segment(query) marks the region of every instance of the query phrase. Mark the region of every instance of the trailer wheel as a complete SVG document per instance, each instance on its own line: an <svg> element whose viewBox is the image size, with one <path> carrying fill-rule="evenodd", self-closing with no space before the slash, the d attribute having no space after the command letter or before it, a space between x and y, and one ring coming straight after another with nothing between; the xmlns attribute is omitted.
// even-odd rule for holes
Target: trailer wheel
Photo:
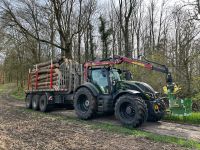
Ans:
<svg viewBox="0 0 200 150"><path fill-rule="evenodd" d="M142 98L133 95L127 94L125 94L118 98L118 99L115 105L115 114L116 118L120 120L121 123L129 127L138 127L142 125L147 119L148 113L146 104Z"/></svg>
<svg viewBox="0 0 200 150"><path fill-rule="evenodd" d="M46 112L50 110L50 107L47 102L47 98L46 95L42 95L39 100L39 108L41 112Z"/></svg>
<svg viewBox="0 0 200 150"><path fill-rule="evenodd" d="M74 102L74 106L77 116L82 119L86 120L92 118L96 114L97 108L97 104L96 99L92 94L87 88L84 87L79 89L78 90L75 95Z"/></svg>
<svg viewBox="0 0 200 150"><path fill-rule="evenodd" d="M32 95L31 94L27 94L25 100L25 104L27 109L31 109L32 107Z"/></svg>
<svg viewBox="0 0 200 150"><path fill-rule="evenodd" d="M32 106L33 110L39 110L39 103L40 95L33 95L32 100Z"/></svg>

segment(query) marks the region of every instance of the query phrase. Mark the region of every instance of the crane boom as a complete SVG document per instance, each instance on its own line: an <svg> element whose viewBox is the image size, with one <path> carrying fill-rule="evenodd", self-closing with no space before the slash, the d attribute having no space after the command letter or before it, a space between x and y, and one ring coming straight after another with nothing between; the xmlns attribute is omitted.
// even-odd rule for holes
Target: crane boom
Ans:
<svg viewBox="0 0 200 150"><path fill-rule="evenodd" d="M114 65L124 63L132 64L138 66L142 67L148 70L153 70L158 72L165 73L166 75L166 80L167 84L171 84L172 82L172 78L171 74L166 66L155 62L151 61L145 59L144 61L137 59L129 58L117 55L115 55L113 56L115 57L104 60L91 62L88 62L84 64L85 72L85 80L87 77L87 70L89 67L98 66Z"/></svg>

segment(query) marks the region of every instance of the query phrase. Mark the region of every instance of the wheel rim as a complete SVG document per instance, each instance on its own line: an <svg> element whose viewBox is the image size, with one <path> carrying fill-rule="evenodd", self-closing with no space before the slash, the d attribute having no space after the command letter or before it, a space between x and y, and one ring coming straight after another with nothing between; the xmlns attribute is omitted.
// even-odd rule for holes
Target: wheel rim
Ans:
<svg viewBox="0 0 200 150"><path fill-rule="evenodd" d="M120 107L120 113L121 117L129 120L134 119L135 115L135 110L134 106L130 103L128 102L124 102L126 103L122 103Z"/></svg>
<svg viewBox="0 0 200 150"><path fill-rule="evenodd" d="M82 111L83 112L87 112L89 110L90 102L85 95L80 95L78 99L78 103L77 101L78 105L78 109Z"/></svg>
<svg viewBox="0 0 200 150"><path fill-rule="evenodd" d="M35 108L37 104L36 103L36 99L34 97L33 102L33 107Z"/></svg>

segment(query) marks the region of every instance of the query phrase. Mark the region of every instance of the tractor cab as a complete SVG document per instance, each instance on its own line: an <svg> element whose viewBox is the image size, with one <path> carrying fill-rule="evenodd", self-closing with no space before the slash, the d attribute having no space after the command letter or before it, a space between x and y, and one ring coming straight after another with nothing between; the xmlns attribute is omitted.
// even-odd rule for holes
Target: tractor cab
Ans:
<svg viewBox="0 0 200 150"><path fill-rule="evenodd" d="M89 81L95 85L97 89L98 88L99 89L101 94L111 94L113 91L113 89L117 82L121 81L120 74L118 70L114 68L94 68L89 70Z"/></svg>
<svg viewBox="0 0 200 150"><path fill-rule="evenodd" d="M98 67L100 68L93 68L89 70L89 81L93 84L94 84L96 88L101 92L98 93L103 94L109 94L113 96L117 95L120 92L128 90L136 91L140 93L144 99L150 100L154 100L157 97L158 93L149 85L147 83L136 81L131 80L132 78L132 73L131 75L130 71L117 69L116 68L108 67L107 68L103 67L104 68ZM123 77L123 81L121 76L125 76L125 80Z"/></svg>

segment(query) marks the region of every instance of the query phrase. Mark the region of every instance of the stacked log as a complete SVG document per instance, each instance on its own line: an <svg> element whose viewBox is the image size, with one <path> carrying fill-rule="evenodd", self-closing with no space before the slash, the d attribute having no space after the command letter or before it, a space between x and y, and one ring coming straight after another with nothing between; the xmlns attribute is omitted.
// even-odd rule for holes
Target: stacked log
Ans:
<svg viewBox="0 0 200 150"><path fill-rule="evenodd" d="M60 90L65 90L69 92L70 92L80 85L83 80L83 74L82 65L72 60L64 58L59 59L37 64L33 66L33 69L29 71L29 79L28 90L36 90L40 89L45 90L45 89Z"/></svg>
<svg viewBox="0 0 200 150"><path fill-rule="evenodd" d="M59 75L61 75L61 71L59 69L61 63L63 63L64 59L57 59L50 61L41 63L34 65L34 68L29 72L30 80L29 78L30 82L29 88L32 89L54 89L57 85Z"/></svg>

